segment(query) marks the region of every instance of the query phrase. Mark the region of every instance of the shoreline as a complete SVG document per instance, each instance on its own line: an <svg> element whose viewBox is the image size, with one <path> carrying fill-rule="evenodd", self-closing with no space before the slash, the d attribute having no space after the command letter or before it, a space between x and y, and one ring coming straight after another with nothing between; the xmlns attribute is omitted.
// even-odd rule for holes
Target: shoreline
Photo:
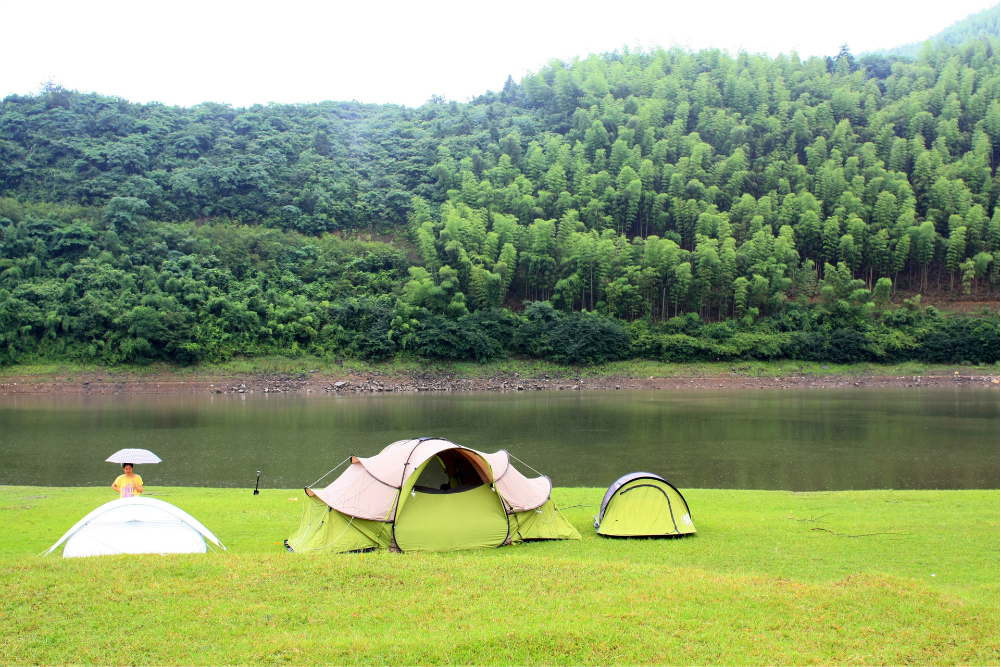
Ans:
<svg viewBox="0 0 1001 667"><path fill-rule="evenodd" d="M999 388L999 375L983 369L966 367L951 373L939 368L929 375L903 375L884 373L839 373L828 375L808 373L802 371L751 375L735 370L729 373L680 372L675 374L641 376L618 373L591 375L554 372L526 374L515 371L472 377L446 371L388 373L369 369L362 370L283 372L200 370L194 373L160 369L151 374L109 369L95 369L64 373L14 373L0 377L0 395L83 395L194 394L265 394L304 393L327 394L467 392L494 392L632 390L794 389L948 387Z"/></svg>

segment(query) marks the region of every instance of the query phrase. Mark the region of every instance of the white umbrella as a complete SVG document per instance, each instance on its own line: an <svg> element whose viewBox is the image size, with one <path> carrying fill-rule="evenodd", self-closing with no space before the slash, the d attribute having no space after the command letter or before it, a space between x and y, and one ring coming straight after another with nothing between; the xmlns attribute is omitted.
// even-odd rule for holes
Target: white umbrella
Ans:
<svg viewBox="0 0 1001 667"><path fill-rule="evenodd" d="M111 456L105 461L122 464L126 463L137 464L153 464L161 462L161 459L149 450L141 449L122 449Z"/></svg>

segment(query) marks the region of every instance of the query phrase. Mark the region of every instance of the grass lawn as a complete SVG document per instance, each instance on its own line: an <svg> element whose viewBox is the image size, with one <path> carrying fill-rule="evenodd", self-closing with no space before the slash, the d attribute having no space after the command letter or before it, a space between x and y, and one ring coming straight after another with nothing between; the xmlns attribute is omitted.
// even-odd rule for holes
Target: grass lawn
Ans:
<svg viewBox="0 0 1001 667"><path fill-rule="evenodd" d="M114 497L110 489L0 487L2 602L0 606L0 661L4 664L203 664L222 663L509 664L682 663L997 664L999 660L999 491L872 491L798 494L772 491L685 490L699 535L674 540L616 540L596 537L590 522L604 489L556 489L554 498L563 511L585 538L581 541L531 543L492 550L446 554L389 554L302 555L286 553L280 542L298 525L303 492L267 490L255 498L248 489L148 488L153 494L190 512L219 537L230 550L206 555L132 556L71 559L36 557L92 508Z"/></svg>

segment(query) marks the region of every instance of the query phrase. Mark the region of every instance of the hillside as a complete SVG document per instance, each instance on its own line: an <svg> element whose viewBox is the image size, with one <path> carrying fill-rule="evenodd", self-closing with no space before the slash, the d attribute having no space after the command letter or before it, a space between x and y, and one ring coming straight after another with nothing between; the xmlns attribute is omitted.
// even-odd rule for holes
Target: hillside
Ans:
<svg viewBox="0 0 1001 667"><path fill-rule="evenodd" d="M1001 5L994 6L973 14L955 23L924 41L905 44L891 48L878 50L870 53L875 55L888 56L896 56L901 58L914 59L918 57L925 43L930 40L933 45L947 44L954 47L963 45L967 40L988 39L998 39L1001 34Z"/></svg>
<svg viewBox="0 0 1001 667"><path fill-rule="evenodd" d="M189 108L144 105L50 86L37 96L9 96L0 109L0 363L61 358L110 362L162 359L189 362L259 354L383 357L404 353L425 357L488 359L515 353L575 364L636 356L673 360L789 357L841 361L997 361L998 319L945 318L915 298L895 309L903 296L930 290L971 300L995 300L998 290L999 45L995 35L926 47L914 63L844 52L831 59L683 51L615 52L548 66L464 104L433 99L419 108L339 102L235 108L208 103Z"/></svg>

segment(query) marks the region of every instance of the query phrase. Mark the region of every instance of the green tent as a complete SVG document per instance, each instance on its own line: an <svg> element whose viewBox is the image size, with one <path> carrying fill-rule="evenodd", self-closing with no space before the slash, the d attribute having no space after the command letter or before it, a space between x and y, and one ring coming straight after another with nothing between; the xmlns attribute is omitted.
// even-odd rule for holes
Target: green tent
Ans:
<svg viewBox="0 0 1001 667"><path fill-rule="evenodd" d="M634 537L672 536L691 534L696 532L687 503L677 488L660 476L644 472L635 472L623 476L610 486L604 497L594 523L598 534L607 536Z"/></svg>
<svg viewBox="0 0 1001 667"><path fill-rule="evenodd" d="M399 551L447 551L496 547L526 540L555 539L581 539L577 531L556 508L550 496L552 485L548 477L527 478L514 468L506 451L489 454L458 446L442 438L422 438L396 442L371 458L350 457L351 465L332 483L323 489L306 488L306 502L299 528L284 543L292 552L345 552L376 549Z"/></svg>

